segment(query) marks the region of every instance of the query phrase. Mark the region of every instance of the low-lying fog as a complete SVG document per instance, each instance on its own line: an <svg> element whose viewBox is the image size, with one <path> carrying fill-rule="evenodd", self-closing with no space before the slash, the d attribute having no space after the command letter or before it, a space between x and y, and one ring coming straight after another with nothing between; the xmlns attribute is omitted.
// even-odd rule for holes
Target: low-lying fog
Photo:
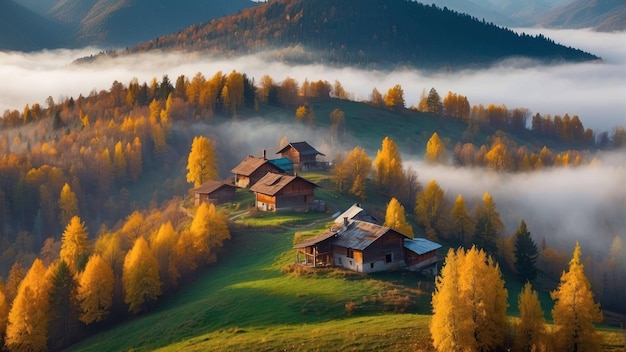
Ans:
<svg viewBox="0 0 626 352"><path fill-rule="evenodd" d="M547 36L560 43L594 53L603 58L604 62L539 66L525 60L510 60L483 70L468 70L451 73L427 73L412 69L387 72L327 67L315 65L299 66L288 66L279 62L268 62L257 55L227 60L209 61L205 56L194 54L148 54L109 61L103 64L77 67L70 64L74 59L96 53L99 49L59 50L31 53L1 52L0 60L0 113L7 109L22 109L26 104L43 103L48 96L58 100L63 97L87 95L93 90L109 89L114 79L126 84L135 76L142 82L168 74L172 81L182 74L192 77L199 71L209 77L219 70L227 73L234 69L258 80L266 73L279 81L289 76L301 82L305 79L333 81L337 78L357 100L367 99L374 86L383 93L396 84L401 84L404 89L407 106L416 105L423 91L435 87L443 97L449 90L467 96L471 104L506 104L509 108L522 107L544 114L578 114L585 126L600 132L626 123L626 41L626 33L600 33L584 30L540 30ZM539 33L538 29L518 29L530 33Z"/></svg>

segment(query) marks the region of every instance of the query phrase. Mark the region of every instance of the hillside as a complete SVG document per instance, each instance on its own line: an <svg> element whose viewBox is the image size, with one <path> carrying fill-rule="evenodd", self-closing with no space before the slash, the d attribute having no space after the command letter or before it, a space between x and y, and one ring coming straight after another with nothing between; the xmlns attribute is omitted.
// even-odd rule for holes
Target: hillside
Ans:
<svg viewBox="0 0 626 352"><path fill-rule="evenodd" d="M278 0L256 6L239 14L212 21L208 24L191 26L177 33L169 35L138 45L117 54L129 54L155 50L207 51L214 54L237 55L256 53L276 49L275 58L289 62L321 62L342 65L383 68L396 65L407 65L421 68L436 69L485 66L503 59L513 57L526 57L544 61L577 61L594 60L598 57L578 50L561 46L544 37L534 37L516 34L512 31L448 10L408 1L392 0L343 1L319 0L302 1Z"/></svg>
<svg viewBox="0 0 626 352"><path fill-rule="evenodd" d="M69 45L65 37L68 32L65 28L10 0L0 0L0 50L7 50L28 51L62 47Z"/></svg>
<svg viewBox="0 0 626 352"><path fill-rule="evenodd" d="M222 1L202 1L194 0L174 1L126 0L122 1L106 0L61 0L49 13L51 17L75 27L76 33L76 42L81 45L127 46L173 32L190 25L203 22L237 12L242 9L254 5L250 0Z"/></svg>
<svg viewBox="0 0 626 352"><path fill-rule="evenodd" d="M550 11L538 19L537 24L548 27L565 28L593 28L600 31L622 31L626 30L626 3L621 0L577 0L570 3Z"/></svg>

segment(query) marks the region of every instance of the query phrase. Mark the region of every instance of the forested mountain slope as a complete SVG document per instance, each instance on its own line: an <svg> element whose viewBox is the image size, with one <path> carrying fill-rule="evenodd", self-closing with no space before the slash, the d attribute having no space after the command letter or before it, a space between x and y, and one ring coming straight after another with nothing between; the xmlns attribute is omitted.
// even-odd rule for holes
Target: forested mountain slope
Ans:
<svg viewBox="0 0 626 352"><path fill-rule="evenodd" d="M593 28L600 31L622 31L626 30L626 3L622 0L577 0L575 1L550 11L540 18L536 23L548 27L573 28Z"/></svg>
<svg viewBox="0 0 626 352"><path fill-rule="evenodd" d="M37 50L48 48L62 47L67 45L66 37L67 31L60 25L44 18L36 13L10 0L0 0L0 50L13 50L26 51Z"/></svg>
<svg viewBox="0 0 626 352"><path fill-rule="evenodd" d="M75 27L77 44L88 45L94 44L112 46L124 46L155 38L196 23L206 22L212 19L235 13L244 8L254 5L251 0L235 0L225 1L211 0L207 1L189 0L183 0L179 1L167 0L154 1L150 0L61 0L50 12L51 17Z"/></svg>
<svg viewBox="0 0 626 352"><path fill-rule="evenodd" d="M276 55L278 59L295 62L323 62L337 64L384 68L390 65L408 65L423 68L449 68L483 66L509 57L525 57L547 61L562 60L580 61L598 59L593 55L557 44L546 38L521 35L474 18L448 10L404 0L367 0L363 1L349 0L338 2L330 0L277 0L248 9L239 14L219 19L203 25L195 25L173 34L132 47L127 53L135 53L153 50L207 50L214 53L227 53L233 55L249 54L271 49L283 49Z"/></svg>

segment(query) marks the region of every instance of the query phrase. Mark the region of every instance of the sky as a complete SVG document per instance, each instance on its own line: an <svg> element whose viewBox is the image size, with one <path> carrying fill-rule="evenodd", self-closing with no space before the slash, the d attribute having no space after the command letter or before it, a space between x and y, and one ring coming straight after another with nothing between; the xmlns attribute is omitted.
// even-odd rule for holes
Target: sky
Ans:
<svg viewBox="0 0 626 352"><path fill-rule="evenodd" d="M265 56L250 56L224 60L214 60L199 54L174 54L154 53L112 60L98 65L78 66L71 64L74 59L97 53L99 48L85 48L77 50L58 50L30 53L0 52L0 112L10 109L22 110L26 104L43 103L49 95L56 101L70 96L89 95L91 91L109 89L115 79L127 85L133 77L149 82L154 76L159 80L166 73L173 82L181 73L192 78L198 71L209 77L220 70L226 73L236 70L258 80L267 73L278 82L288 76L302 82L306 77L310 80L339 80L347 91L358 100L366 100L374 87L383 93L396 84L400 84L404 89L407 106L417 105L421 95L434 87L443 98L450 91L467 96L470 104L504 104L510 108L527 108L534 113L579 116L585 126L593 128L596 132L609 131L616 125L626 125L626 33L599 33L587 30L554 30L516 29L521 32L536 34L540 31L557 42L591 52L603 58L602 62L545 66L522 60L510 60L499 63L488 69L432 73L411 69L384 71L366 71L349 68L327 67L318 65L288 66Z"/></svg>

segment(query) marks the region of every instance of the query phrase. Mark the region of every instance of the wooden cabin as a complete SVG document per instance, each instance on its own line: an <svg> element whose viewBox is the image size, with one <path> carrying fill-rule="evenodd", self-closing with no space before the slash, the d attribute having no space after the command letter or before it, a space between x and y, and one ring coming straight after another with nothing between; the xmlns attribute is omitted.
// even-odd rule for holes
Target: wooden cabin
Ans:
<svg viewBox="0 0 626 352"><path fill-rule="evenodd" d="M255 193L255 202L257 210L274 212L284 210L292 210L305 211L310 209L315 206L314 191L317 185L297 175L293 176L284 174L278 174L269 172L249 189Z"/></svg>
<svg viewBox="0 0 626 352"><path fill-rule="evenodd" d="M321 235L297 244L293 247L296 251L296 263L307 266L318 267L331 266L340 267L359 272L368 273L402 269L436 275L437 271L438 256L437 251L442 245L421 238L411 239L392 229L368 221L354 220L349 218L350 213L345 212L340 224L336 222L330 230ZM354 213L360 213L358 205L351 208Z"/></svg>
<svg viewBox="0 0 626 352"><path fill-rule="evenodd" d="M203 202L215 204L215 205L235 201L236 197L236 187L230 184L211 180L192 190L195 197L195 205L198 206Z"/></svg>
<svg viewBox="0 0 626 352"><path fill-rule="evenodd" d="M281 154L282 157L291 160L296 171L318 169L317 155L324 156L324 154L318 151L306 142L298 142L290 143L278 151L276 154Z"/></svg>
<svg viewBox="0 0 626 352"><path fill-rule="evenodd" d="M265 158L260 158L252 156L249 156L234 168L230 171L234 174L235 180L235 186L242 188L248 188L255 184L269 172L279 174L285 171Z"/></svg>

